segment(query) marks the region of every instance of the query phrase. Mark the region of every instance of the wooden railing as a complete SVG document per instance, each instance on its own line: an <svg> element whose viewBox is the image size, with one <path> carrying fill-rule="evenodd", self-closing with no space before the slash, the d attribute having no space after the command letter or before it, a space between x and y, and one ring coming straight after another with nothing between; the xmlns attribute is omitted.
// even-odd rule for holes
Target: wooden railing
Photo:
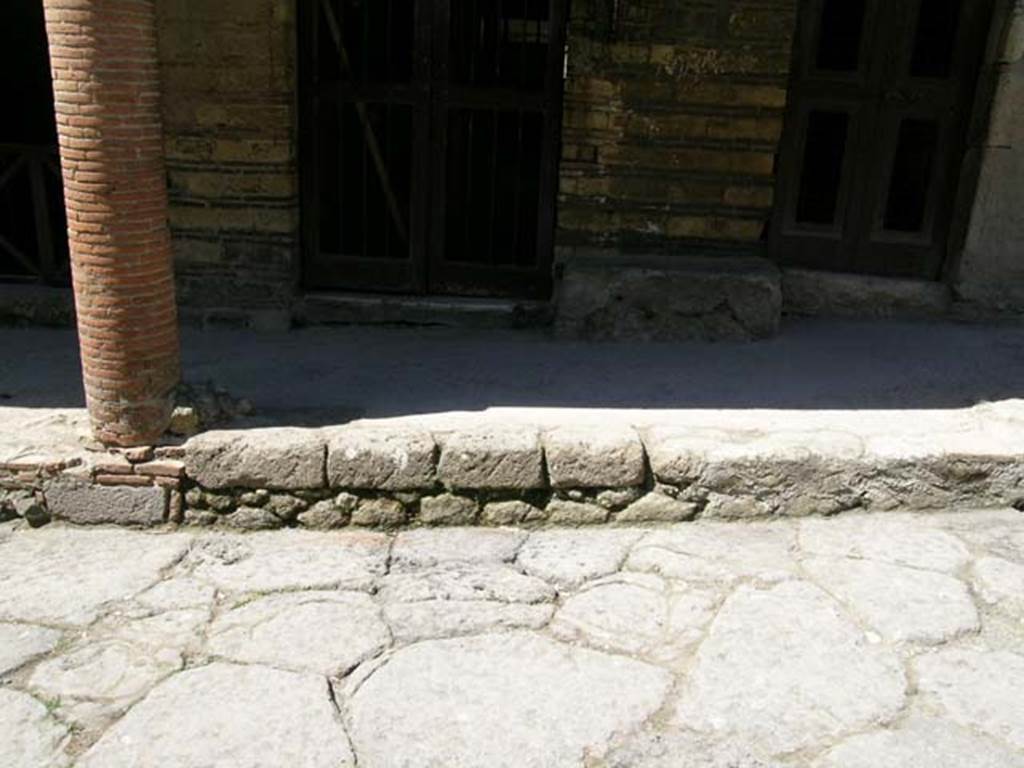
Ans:
<svg viewBox="0 0 1024 768"><path fill-rule="evenodd" d="M28 280L50 284L67 284L69 272L59 157L57 147L19 144L0 143L0 279Z"/></svg>

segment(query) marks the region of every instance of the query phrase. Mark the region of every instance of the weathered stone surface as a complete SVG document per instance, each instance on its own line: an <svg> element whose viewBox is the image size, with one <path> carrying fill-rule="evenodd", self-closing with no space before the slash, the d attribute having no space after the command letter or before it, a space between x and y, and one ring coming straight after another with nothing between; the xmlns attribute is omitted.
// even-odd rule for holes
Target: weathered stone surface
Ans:
<svg viewBox="0 0 1024 768"><path fill-rule="evenodd" d="M208 649L211 654L237 662L265 664L279 668L320 673L326 675L343 675L360 663L377 655L390 644L390 635L373 600L363 593L310 591L262 597L221 614L210 627Z"/></svg>
<svg viewBox="0 0 1024 768"><path fill-rule="evenodd" d="M641 536L641 532L618 529L614 530L595 530L578 531L552 530L533 533L519 551L517 563L527 573L546 580L562 590L573 589L587 581L608 575L618 570L632 545Z"/></svg>
<svg viewBox="0 0 1024 768"><path fill-rule="evenodd" d="M434 439L429 433L413 429L366 425L333 428L326 431L327 445L327 476L331 487L377 490L415 490L431 488L434 484L437 449Z"/></svg>
<svg viewBox="0 0 1024 768"><path fill-rule="evenodd" d="M421 529L401 532L396 536L392 549L391 570L395 572L432 567L441 564L474 563L479 564L509 562L513 560L520 546L526 537L525 533L509 529L446 528L433 530Z"/></svg>
<svg viewBox="0 0 1024 768"><path fill-rule="evenodd" d="M668 578L716 584L726 584L751 577L762 582L773 582L793 578L799 570L794 556L796 536L794 527L787 523L711 523L699 522L651 532L638 542L625 566L629 570L656 573Z"/></svg>
<svg viewBox="0 0 1024 768"><path fill-rule="evenodd" d="M639 733L632 735L604 759L597 762L593 768L792 768L790 764L777 763L757 754L757 745L718 741L714 737L679 729L660 729L646 728Z"/></svg>
<svg viewBox="0 0 1024 768"><path fill-rule="evenodd" d="M689 258L648 256L639 265L634 257L628 263L590 259L566 263L557 304L556 331L561 336L589 339L685 340L756 339L776 334L780 322L782 301L780 273L768 260L751 258Z"/></svg>
<svg viewBox="0 0 1024 768"><path fill-rule="evenodd" d="M47 484L44 491L51 516L75 523L89 525L111 523L125 525L158 525L164 522L167 509L167 490L161 487L151 486L140 487L95 485L84 481L65 477Z"/></svg>
<svg viewBox="0 0 1024 768"><path fill-rule="evenodd" d="M553 498L547 505L545 510L548 522L554 525L579 526L603 523L609 518L610 514L606 508L593 504L558 498Z"/></svg>
<svg viewBox="0 0 1024 768"><path fill-rule="evenodd" d="M619 510L623 509L639 499L644 495L644 490L638 487L628 488L604 489L597 493L594 498L596 503L610 510Z"/></svg>
<svg viewBox="0 0 1024 768"><path fill-rule="evenodd" d="M834 558L810 558L804 561L804 567L810 576L831 594L846 604L855 615L890 642L914 642L928 644L939 644L979 628L979 617L966 585L958 579L941 573L890 565L881 562Z"/></svg>
<svg viewBox="0 0 1024 768"><path fill-rule="evenodd" d="M697 504L681 501L657 492L650 492L631 504L619 513L616 517L616 522L680 522L692 519L697 511Z"/></svg>
<svg viewBox="0 0 1024 768"><path fill-rule="evenodd" d="M146 608L157 611L167 611L194 608L206 608L212 605L216 596L215 591L213 587L199 580L187 576L167 579L158 583L135 598L133 601Z"/></svg>
<svg viewBox="0 0 1024 768"><path fill-rule="evenodd" d="M0 623L0 676L17 668L34 658L50 652L57 644L62 634L56 630L24 624Z"/></svg>
<svg viewBox="0 0 1024 768"><path fill-rule="evenodd" d="M295 520L300 512L308 507L308 503L302 499L292 495L283 493L277 493L269 495L265 502L261 506L285 522L291 522Z"/></svg>
<svg viewBox="0 0 1024 768"><path fill-rule="evenodd" d="M206 488L263 488L287 490L323 487L325 482L325 443L321 434L315 430L286 427L237 431L211 431L193 437L185 445L185 460L187 475Z"/></svg>
<svg viewBox="0 0 1024 768"><path fill-rule="evenodd" d="M529 427L506 425L496 425L452 432L441 439L441 450L438 472L439 479L447 487L454 489L516 490L542 488L545 484L542 449L537 429Z"/></svg>
<svg viewBox="0 0 1024 768"><path fill-rule="evenodd" d="M299 525L305 528L327 530L346 527L349 523L355 503L347 507L339 505L333 500L324 500L314 504L307 510L299 514L297 518Z"/></svg>
<svg viewBox="0 0 1024 768"><path fill-rule="evenodd" d="M555 590L544 581L521 573L506 565L485 565L455 564L402 573L391 573L382 579L377 595L384 603L399 602L405 603L431 600L539 603L552 601L555 597Z"/></svg>
<svg viewBox="0 0 1024 768"><path fill-rule="evenodd" d="M851 737L829 751L814 764L814 768L906 768L913 766L937 768L1024 768L1024 755L1012 752L1003 745L955 726L944 720L924 717L914 717L896 727Z"/></svg>
<svg viewBox="0 0 1024 768"><path fill-rule="evenodd" d="M386 569L389 539L381 534L366 532L325 533L288 530L283 531L230 536L208 536L196 542L184 563L196 577L225 591L241 593L307 589L348 589L364 591L371 589Z"/></svg>
<svg viewBox="0 0 1024 768"><path fill-rule="evenodd" d="M869 275L840 273L817 270L785 269L783 273L784 308L787 314L862 317L941 317L948 312L952 299L949 286L940 282L879 277Z"/></svg>
<svg viewBox="0 0 1024 768"><path fill-rule="evenodd" d="M424 497L420 501L420 521L428 525L469 525L475 522L478 512L478 505L475 500L462 496L447 493L442 495Z"/></svg>
<svg viewBox="0 0 1024 768"><path fill-rule="evenodd" d="M811 747L875 724L884 724L895 716L904 704L906 682L898 659L889 650L869 644L860 630L842 615L837 604L818 588L804 582L787 581L763 590L742 585L723 605L698 653L679 700L675 718L676 725L738 738L761 747L768 756Z"/></svg>
<svg viewBox="0 0 1024 768"><path fill-rule="evenodd" d="M356 526L371 527L396 527L405 523L407 518L405 507L398 500L387 498L362 499L351 514L351 523Z"/></svg>
<svg viewBox="0 0 1024 768"><path fill-rule="evenodd" d="M512 501L490 502L485 505L481 515L481 521L486 525L498 526L511 525L542 520L545 518L545 513L533 505L523 501L511 500Z"/></svg>
<svg viewBox="0 0 1024 768"><path fill-rule="evenodd" d="M550 626L553 636L572 642L581 642L601 650L609 650L667 663L676 662L686 657L703 637L704 628L714 615L718 595L710 591L684 587L677 589L658 577L645 574L620 574L594 582L564 600Z"/></svg>
<svg viewBox="0 0 1024 768"><path fill-rule="evenodd" d="M176 768L223 765L271 768L290 766L316 768L345 768L355 765L347 737L331 703L325 680L320 676L282 671L264 667L217 663L179 673L155 689L120 720L79 761L80 768L136 768L143 765Z"/></svg>
<svg viewBox="0 0 1024 768"><path fill-rule="evenodd" d="M643 446L636 431L629 427L564 427L548 431L542 436L549 479L553 488L617 488L641 485L644 481L645 470Z"/></svg>
<svg viewBox="0 0 1024 768"><path fill-rule="evenodd" d="M222 517L222 521L225 525L242 530L272 530L283 526L284 522L268 509L260 507L239 507L236 511Z"/></svg>
<svg viewBox="0 0 1024 768"><path fill-rule="evenodd" d="M51 717L42 703L25 694L0 687L0 764L8 768L61 768L70 762L63 752L63 747L67 734L66 729Z"/></svg>
<svg viewBox="0 0 1024 768"><path fill-rule="evenodd" d="M997 606L1003 610L1024 620L1024 566L998 557L982 557L975 562L972 573L974 587L978 595L988 604Z"/></svg>
<svg viewBox="0 0 1024 768"><path fill-rule="evenodd" d="M430 641L399 650L355 691L349 706L351 733L362 768L381 768L399 765L433 765L463 768L537 768L580 764L586 752L604 753L613 735L636 727L659 707L672 681L667 672L630 659L569 647L526 632L452 640Z"/></svg>
<svg viewBox="0 0 1024 768"><path fill-rule="evenodd" d="M158 582L161 571L176 562L185 552L191 540L190 536L179 534L144 534L123 530L42 529L15 534L0 545L0 620L47 623L57 625L84 625L92 622L105 604L128 597Z"/></svg>
<svg viewBox="0 0 1024 768"><path fill-rule="evenodd" d="M396 642L403 643L412 643L430 639L447 638L513 629L539 629L548 623L555 609L551 604L524 604L482 600L470 601L428 600L423 602L394 603L386 604L384 614Z"/></svg>
<svg viewBox="0 0 1024 768"><path fill-rule="evenodd" d="M932 654L917 657L913 663L920 694L942 708L945 716L966 727L998 738L1018 750L1024 750L1024 696L1020 695L1024 687L1024 656L1008 652L985 652L973 650L945 649Z"/></svg>
<svg viewBox="0 0 1024 768"><path fill-rule="evenodd" d="M850 515L826 520L804 520L800 528L800 546L805 553L826 556L856 558L951 573L966 565L970 556L964 543L949 533L906 516Z"/></svg>

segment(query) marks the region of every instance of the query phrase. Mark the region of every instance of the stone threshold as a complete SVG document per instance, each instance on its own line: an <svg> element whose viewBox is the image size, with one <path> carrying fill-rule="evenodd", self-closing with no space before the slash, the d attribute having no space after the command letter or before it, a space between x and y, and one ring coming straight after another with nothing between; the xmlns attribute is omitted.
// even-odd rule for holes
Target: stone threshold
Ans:
<svg viewBox="0 0 1024 768"><path fill-rule="evenodd" d="M537 526L658 523L705 519L746 520L873 511L1024 506L1024 400L1012 400L953 411L650 411L506 409L361 422L322 428L269 427L205 432L180 445L107 452L53 449L0 460L0 519L20 516L37 525L56 519L78 524L191 525L243 529L503 525Z"/></svg>

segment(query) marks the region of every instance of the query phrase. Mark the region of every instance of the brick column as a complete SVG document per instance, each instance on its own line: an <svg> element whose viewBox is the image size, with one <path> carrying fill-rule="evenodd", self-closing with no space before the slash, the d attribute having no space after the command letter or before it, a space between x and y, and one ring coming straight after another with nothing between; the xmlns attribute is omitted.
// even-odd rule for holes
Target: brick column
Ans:
<svg viewBox="0 0 1024 768"><path fill-rule="evenodd" d="M179 347L167 211L167 197L162 145L154 0L44 0L61 156L79 336L87 404L96 437L107 444L130 445L151 442L164 431L169 417L172 391L179 378Z"/></svg>

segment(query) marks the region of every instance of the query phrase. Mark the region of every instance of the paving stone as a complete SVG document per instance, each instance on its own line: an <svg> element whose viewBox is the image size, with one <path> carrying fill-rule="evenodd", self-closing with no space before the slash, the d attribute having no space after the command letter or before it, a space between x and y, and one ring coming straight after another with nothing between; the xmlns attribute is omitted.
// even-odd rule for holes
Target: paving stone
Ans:
<svg viewBox="0 0 1024 768"><path fill-rule="evenodd" d="M386 569L389 540L384 534L359 531L331 533L287 530L283 531L238 535L208 536L198 540L183 564L198 578L224 591L237 593L336 588L365 591L370 590Z"/></svg>
<svg viewBox="0 0 1024 768"><path fill-rule="evenodd" d="M136 597L135 602L147 608L158 611L167 611L194 608L207 608L214 603L216 596L214 588L200 580L186 576L167 579L156 584Z"/></svg>
<svg viewBox="0 0 1024 768"><path fill-rule="evenodd" d="M645 460L643 447L637 432L629 426L619 427L606 425L601 427L563 427L546 432L542 438L550 483L555 488L616 488L642 485L645 478Z"/></svg>
<svg viewBox="0 0 1024 768"><path fill-rule="evenodd" d="M906 681L897 657L884 647L869 644L863 633L842 614L836 602L818 588L805 582L788 581L763 589L743 585L725 601L699 650L679 699L673 724L757 744L769 756L821 745L843 735L889 721L900 711L905 699Z"/></svg>
<svg viewBox="0 0 1024 768"><path fill-rule="evenodd" d="M167 509L167 490L161 487L153 486L138 487L98 485L70 478L64 478L47 483L44 491L49 511L53 517L78 524L89 525L113 523L114 524L147 526L160 525L165 521Z"/></svg>
<svg viewBox="0 0 1024 768"><path fill-rule="evenodd" d="M690 502L680 501L669 496L655 492L651 492L630 504L616 516L616 522L680 522L692 519L697 511L697 505Z"/></svg>
<svg viewBox="0 0 1024 768"><path fill-rule="evenodd" d="M432 488L436 480L435 465L437 458L437 447L430 433L409 428L366 425L326 429L327 449L327 474L330 487L378 490L415 490Z"/></svg>
<svg viewBox="0 0 1024 768"><path fill-rule="evenodd" d="M527 573L546 580L561 590L575 589L586 581L609 575L619 569L630 548L643 533L621 529L551 530L532 533L520 550L517 559L517 564Z"/></svg>
<svg viewBox="0 0 1024 768"><path fill-rule="evenodd" d="M192 537L182 534L147 534L123 530L45 528L33 531L19 532L0 544L0 620L42 623L56 625L83 625L91 623L105 604L134 595L157 582L163 569L175 563L187 550Z"/></svg>
<svg viewBox="0 0 1024 768"><path fill-rule="evenodd" d="M532 522L545 519L545 514L542 510L527 502L516 500L511 501L491 502L485 505L481 515L481 522L486 525L498 526L509 525L514 525L526 522Z"/></svg>
<svg viewBox="0 0 1024 768"><path fill-rule="evenodd" d="M272 595L256 599L221 614L210 627L208 649L211 654L238 662L264 664L285 669L314 672L326 675L343 675L360 663L377 655L390 644L390 635L377 606L370 597L362 593L310 591Z"/></svg>
<svg viewBox="0 0 1024 768"><path fill-rule="evenodd" d="M453 566L440 566L425 570L403 573L391 573L383 578L376 597L384 602L415 602L429 600L467 601L485 601L532 603L551 602L555 597L555 591L549 584L537 578L525 575L507 566L457 564Z"/></svg>
<svg viewBox="0 0 1024 768"><path fill-rule="evenodd" d="M896 727L851 737L829 751L814 764L814 768L907 768L914 766L930 768L1024 768L1024 754L1011 752L1006 746L957 727L944 720L925 717L914 717Z"/></svg>
<svg viewBox="0 0 1024 768"><path fill-rule="evenodd" d="M800 529L800 547L806 554L855 558L952 573L965 565L971 557L967 547L956 537L936 527L909 516L851 515L822 520L814 519L803 520Z"/></svg>
<svg viewBox="0 0 1024 768"><path fill-rule="evenodd" d="M217 489L231 488L274 489L286 490L324 487L326 446L320 431L288 427L271 428L230 431L209 431L192 438L185 444L185 460L187 475L206 488Z"/></svg>
<svg viewBox="0 0 1024 768"><path fill-rule="evenodd" d="M0 764L6 768L62 768L70 762L63 752L63 747L67 734L67 729L51 717L42 703L26 694L0 687Z"/></svg>
<svg viewBox="0 0 1024 768"><path fill-rule="evenodd" d="M101 638L107 637L131 643L138 649L155 653L166 651L195 651L202 640L202 633L212 616L212 606L208 605L165 611L154 614L137 614L130 603L121 610L112 610L88 631L90 636Z"/></svg>
<svg viewBox="0 0 1024 768"><path fill-rule="evenodd" d="M196 768L200 766L245 766L249 768L279 768L286 765L307 768L351 768L355 763L345 732L330 699L328 687L323 677L260 667L216 663L182 672L161 684L106 732L78 763L78 768L142 768L149 765L164 768Z"/></svg>
<svg viewBox="0 0 1024 768"><path fill-rule="evenodd" d="M519 490L541 488L545 485L543 455L538 431L534 428L509 425L496 425L452 432L442 438L438 475L444 485L452 489Z"/></svg>
<svg viewBox="0 0 1024 768"><path fill-rule="evenodd" d="M944 649L931 654L917 657L913 663L920 694L941 707L947 717L963 726L992 736L1019 750L1024 750L1024 696L1020 695L1024 687L1024 656L1004 651L983 652L974 650Z"/></svg>
<svg viewBox="0 0 1024 768"><path fill-rule="evenodd" d="M0 675L16 669L32 659L50 652L60 641L61 631L24 624L16 624L0 623Z"/></svg>
<svg viewBox="0 0 1024 768"><path fill-rule="evenodd" d="M428 600L423 602L391 603L384 606L384 614L396 642L403 643L412 643L430 639L447 638L513 629L540 629L549 622L555 608L549 604L523 604L481 600L470 601Z"/></svg>
<svg viewBox="0 0 1024 768"><path fill-rule="evenodd" d="M545 511L548 522L553 525L577 526L598 524L606 522L610 516L610 512L606 508L593 504L557 498L553 498L547 505Z"/></svg>
<svg viewBox="0 0 1024 768"><path fill-rule="evenodd" d="M424 497L420 501L420 509L419 520L423 523L429 525L470 525L475 522L479 509L477 502L469 498L446 493L441 495Z"/></svg>
<svg viewBox="0 0 1024 768"><path fill-rule="evenodd" d="M761 523L740 523L700 522L653 531L642 538L634 548L625 566L628 570L656 573L668 578L725 585L749 578L767 583L793 578L799 570L795 558L795 527L787 522Z"/></svg>
<svg viewBox="0 0 1024 768"><path fill-rule="evenodd" d="M356 526L371 527L397 527L405 523L407 519L407 514L404 506L398 500L387 498L362 499L351 514L351 524Z"/></svg>
<svg viewBox="0 0 1024 768"><path fill-rule="evenodd" d="M973 583L977 593L987 604L996 606L1024 621L1024 565L995 557L982 557L975 562L972 572Z"/></svg>
<svg viewBox="0 0 1024 768"><path fill-rule="evenodd" d="M512 633L451 640L429 641L401 649L359 686L349 701L350 730L361 768L390 768L394 766L444 766L448 768L542 768L582 764L585 752L600 754L606 750L615 733L632 730L658 709L672 682L667 672L634 660L567 646L529 633Z"/></svg>
<svg viewBox="0 0 1024 768"><path fill-rule="evenodd" d="M671 585L658 577L645 574L621 574L602 579L567 597L557 611L550 628L554 636L567 641L584 643L598 649L614 651L647 658L654 661L669 663L684 659L702 639L705 626L713 618L716 606L716 596L714 592L684 586L679 590L673 590Z"/></svg>
<svg viewBox="0 0 1024 768"><path fill-rule="evenodd" d="M395 538L391 554L391 572L397 572L436 566L440 564L473 563L477 564L510 562L526 537L525 533L509 529L447 528L443 529L420 529L400 532Z"/></svg>
<svg viewBox="0 0 1024 768"><path fill-rule="evenodd" d="M597 762L593 768L796 768L793 764L784 765L756 755L756 745L716 741L713 737L679 729L661 729L645 728L640 732L629 737L603 760Z"/></svg>
<svg viewBox="0 0 1024 768"><path fill-rule="evenodd" d="M804 561L804 568L817 583L848 606L851 611L890 642L912 642L928 644L939 644L980 628L979 616L966 585L958 579L941 573L890 565L886 563L838 558L810 558Z"/></svg>
<svg viewBox="0 0 1024 768"><path fill-rule="evenodd" d="M1010 561L1024 564L1024 513L1011 508L1010 510L988 510L942 515L936 522L968 543L989 554Z"/></svg>

